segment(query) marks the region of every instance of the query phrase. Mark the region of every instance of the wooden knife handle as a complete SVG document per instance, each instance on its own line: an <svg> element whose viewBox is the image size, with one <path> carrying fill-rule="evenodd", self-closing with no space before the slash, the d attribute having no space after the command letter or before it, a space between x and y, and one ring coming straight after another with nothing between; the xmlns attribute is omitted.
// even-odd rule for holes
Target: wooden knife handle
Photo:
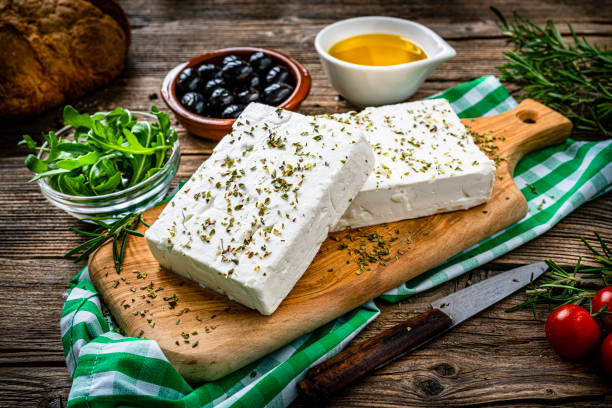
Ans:
<svg viewBox="0 0 612 408"><path fill-rule="evenodd" d="M450 317L438 309L433 309L415 317L382 332L376 336L360 344L351 346L332 358L310 369L306 375L305 379L298 383L298 388L301 393L313 399L325 399L338 390L354 381L371 370L407 351L411 350L430 340L451 327L452 321Z"/></svg>

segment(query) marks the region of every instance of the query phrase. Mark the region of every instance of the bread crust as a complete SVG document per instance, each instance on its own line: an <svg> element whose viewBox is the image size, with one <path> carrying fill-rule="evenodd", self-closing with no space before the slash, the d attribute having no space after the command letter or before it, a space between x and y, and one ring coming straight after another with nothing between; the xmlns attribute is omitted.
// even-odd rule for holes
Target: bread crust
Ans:
<svg viewBox="0 0 612 408"><path fill-rule="evenodd" d="M0 0L0 40L3 50L0 54L0 118L19 119L32 116L108 83L121 72L130 41L129 25L124 12L115 0Z"/></svg>

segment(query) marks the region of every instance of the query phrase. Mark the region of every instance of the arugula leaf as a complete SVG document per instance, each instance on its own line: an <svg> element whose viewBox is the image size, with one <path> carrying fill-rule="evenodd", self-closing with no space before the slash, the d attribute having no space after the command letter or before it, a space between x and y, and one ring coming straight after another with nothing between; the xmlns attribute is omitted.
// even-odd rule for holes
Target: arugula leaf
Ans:
<svg viewBox="0 0 612 408"><path fill-rule="evenodd" d="M37 174L37 175L28 181L29 182L33 182L43 178L62 174L70 172L69 170L63 169L54 169L41 173ZM60 190L60 192L64 192L62 191Z"/></svg>
<svg viewBox="0 0 612 408"><path fill-rule="evenodd" d="M124 128L124 133L130 145L139 146L141 142L147 145L151 145L154 135L153 136L154 131L157 132L157 126L153 126L147 122L139 122L133 127L131 132ZM132 177L129 186L135 185L148 178L149 170L151 166L151 160L150 156L142 155L134 155L131 162L132 168ZM165 155L165 151L160 151L155 153L156 157L161 154L163 156Z"/></svg>
<svg viewBox="0 0 612 408"><path fill-rule="evenodd" d="M68 159L60 160L56 162L57 167L62 169L73 170L86 165L90 165L96 163L99 158L99 153L96 151L92 151L88 153L73 160Z"/></svg>
<svg viewBox="0 0 612 408"><path fill-rule="evenodd" d="M151 109L151 113L157 117L160 124L162 133L165 135L167 134L170 128L170 123L169 116L166 114L159 111L157 107L154 104Z"/></svg>
<svg viewBox="0 0 612 408"><path fill-rule="evenodd" d="M79 143L60 142L57 146L57 150L68 153L76 155L85 155L91 152L96 151L95 148L90 145Z"/></svg>
<svg viewBox="0 0 612 408"><path fill-rule="evenodd" d="M23 145L25 144L28 148L32 152L36 151L37 143L33 140L31 136L27 135L23 135L23 139L19 142L18 141L18 145Z"/></svg>
<svg viewBox="0 0 612 408"><path fill-rule="evenodd" d="M173 145L177 138L177 134L175 130L171 128L170 121L168 114L159 111L154 104L151 109L151 114L157 117L161 130L162 134L169 145Z"/></svg>
<svg viewBox="0 0 612 408"><path fill-rule="evenodd" d="M48 148L52 151L56 148L59 143L59 141L55 133L56 132L51 131L47 134L43 136L49 145Z"/></svg>
<svg viewBox="0 0 612 408"><path fill-rule="evenodd" d="M94 191L98 194L108 194L114 192L121 181L121 174L118 172L116 172L103 183L99 185L95 186Z"/></svg>
<svg viewBox="0 0 612 408"><path fill-rule="evenodd" d="M128 129L124 128L123 130L123 134L124 134L130 146L132 146L138 149L142 149L143 147L136 136Z"/></svg>
<svg viewBox="0 0 612 408"><path fill-rule="evenodd" d="M42 160L38 159L37 156L33 155L34 154L29 154L26 158L25 163L26 167L31 171L35 173L43 173L49 170L49 167L47 163Z"/></svg>
<svg viewBox="0 0 612 408"><path fill-rule="evenodd" d="M123 110L122 114L118 117L117 122L117 127L120 128L126 128L130 129L131 128L135 125L136 121L136 119L132 113L128 110Z"/></svg>
<svg viewBox="0 0 612 408"><path fill-rule="evenodd" d="M64 108L63 115L64 121L66 124L76 128L82 127L87 128L92 128L92 120L90 116L86 114L80 114L71 106L67 104Z"/></svg>
<svg viewBox="0 0 612 408"><path fill-rule="evenodd" d="M62 187L63 192L72 195L89 195L93 192L85 185L85 176L82 174L76 177L72 177L68 174L61 174L58 178L58 182Z"/></svg>
<svg viewBox="0 0 612 408"><path fill-rule="evenodd" d="M157 146L149 148L143 147L138 148L138 147L125 146L121 144L115 144L107 143L97 138L94 138L95 142L100 145L100 146L110 150L114 150L126 153L135 154L152 154L160 150L166 150L172 147L170 146Z"/></svg>
<svg viewBox="0 0 612 408"><path fill-rule="evenodd" d="M131 130L131 133L135 135L142 144L146 145L150 145L153 137L154 132L154 128L151 123L147 122L137 122Z"/></svg>

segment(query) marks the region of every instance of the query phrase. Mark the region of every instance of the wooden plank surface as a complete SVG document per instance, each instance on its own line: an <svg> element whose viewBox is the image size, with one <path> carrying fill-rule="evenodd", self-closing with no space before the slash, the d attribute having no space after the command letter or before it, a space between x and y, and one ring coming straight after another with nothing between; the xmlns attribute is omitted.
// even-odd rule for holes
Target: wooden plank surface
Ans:
<svg viewBox="0 0 612 408"><path fill-rule="evenodd" d="M495 66L502 64L505 44L493 22L488 6L493 3L508 16L513 9L541 24L549 17L559 22L571 21L579 33L600 44L612 44L611 2L505 1L418 2L353 0L342 2L311 1L286 3L257 0L238 2L215 1L123 0L133 31L133 39L124 73L106 88L72 101L80 109L92 111L121 105L135 109L148 109L153 102L165 110L157 91L164 73L182 60L208 49L244 44L276 48L293 56L306 65L313 75L313 88L301 111L307 113L351 110L326 81L311 42L321 27L337 19L365 15L388 15L413 19L434 29L451 43L458 55L434 73L413 98L418 99L482 75L495 73ZM612 386L602 378L597 362L570 363L553 354L545 341L542 322L532 320L529 310L507 315L503 309L519 303L524 297L517 293L424 348L381 369L344 391L328 404L332 407L365 406L428 406L503 405L534 406L567 404L573 406L611 406ZM60 255L83 240L66 230L79 223L47 204L34 185L25 184L30 176L22 165L26 152L15 145L23 133L36 135L59 126L60 109L54 109L24 123L5 124L0 143L0 316L0 406L64 407L71 384L64 364L59 332L59 318L67 283L80 267L62 259ZM383 314L354 340L358 342L377 333L382 328L425 310L428 302L500 270L550 257L568 268L585 249L576 237L596 229L605 239L612 240L612 194L608 194L582 206L541 237L478 270L397 305L380 302ZM177 180L185 178L206 158L214 145L181 132L183 159ZM592 140L602 137L596 134L574 133L575 138ZM294 406L305 407L309 404L299 399Z"/></svg>

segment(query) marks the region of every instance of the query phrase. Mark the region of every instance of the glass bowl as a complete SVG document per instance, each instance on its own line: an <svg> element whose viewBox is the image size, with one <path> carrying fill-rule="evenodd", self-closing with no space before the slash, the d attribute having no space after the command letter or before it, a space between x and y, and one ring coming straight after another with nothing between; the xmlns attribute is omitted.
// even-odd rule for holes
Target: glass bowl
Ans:
<svg viewBox="0 0 612 408"><path fill-rule="evenodd" d="M176 174L180 163L180 152L178 138L172 147L168 160L158 172L136 185L126 189L109 194L94 196L76 196L65 194L53 189L46 178L37 181L42 193L50 203L79 219L98 217L112 217L117 218L129 212L141 212L156 205L165 197ZM157 118L153 115L145 112L131 111L137 118L155 122ZM66 126L55 133L59 137L66 137L73 131L72 126ZM37 154L40 159L43 154L42 150ZM47 146L46 141L42 148Z"/></svg>

